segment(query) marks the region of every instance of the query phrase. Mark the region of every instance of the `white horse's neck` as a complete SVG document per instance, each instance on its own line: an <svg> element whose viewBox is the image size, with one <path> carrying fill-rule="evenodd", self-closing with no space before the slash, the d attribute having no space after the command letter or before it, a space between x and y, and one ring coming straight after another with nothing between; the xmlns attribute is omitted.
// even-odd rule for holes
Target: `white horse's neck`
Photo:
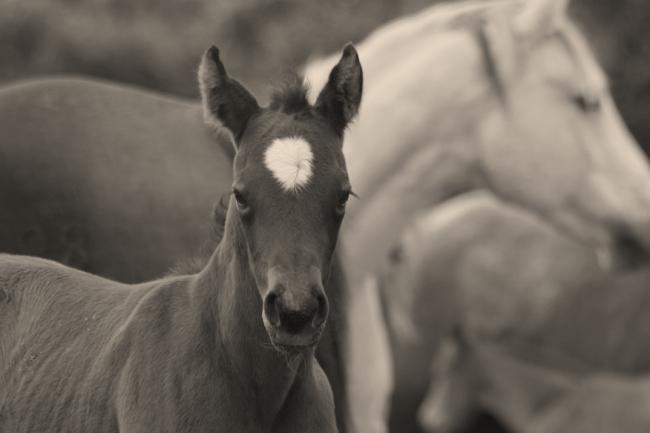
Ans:
<svg viewBox="0 0 650 433"><path fill-rule="evenodd" d="M356 287L367 275L372 274L377 270L390 248L398 239L403 230L420 214L436 204L446 199L476 187L479 181L473 155L467 151L463 143L456 146L438 147L434 144L419 152L412 154L393 170L403 172L403 174L379 179L375 189L368 189L359 193L361 202L356 206L351 207L349 218L345 221L341 238L342 250L346 263L354 263L345 270L351 287ZM421 183L424 178L427 183Z"/></svg>
<svg viewBox="0 0 650 433"><path fill-rule="evenodd" d="M355 264L346 270L350 284L355 287L369 274L373 273L403 228L421 212L450 197L480 186L481 179L477 163L476 128L486 104L499 103L489 81L481 68L481 53L477 43L469 31L435 33L414 44L413 51L421 44L427 48L422 55L404 58L385 73L369 78L364 103L370 109L361 111L359 123L352 126L346 137L345 153L352 185L361 200L351 203L343 228L342 241L344 258ZM434 59L452 59L446 64L432 64ZM430 87L421 83L449 83L439 87Z"/></svg>
<svg viewBox="0 0 650 433"><path fill-rule="evenodd" d="M473 133L469 127L485 107L480 103L492 89L481 67L482 61L479 46L470 32L462 31L433 32L410 44L408 51L422 53L418 55L403 56L384 71L380 70L365 78L365 92L358 123L353 124L347 132L344 149L353 188L360 194L365 194L367 189L377 189L377 183L386 177L392 177L408 155L416 154L426 148L443 146L449 137L465 137ZM444 64L436 64L439 58L451 59ZM445 83L445 86L431 86L430 83Z"/></svg>

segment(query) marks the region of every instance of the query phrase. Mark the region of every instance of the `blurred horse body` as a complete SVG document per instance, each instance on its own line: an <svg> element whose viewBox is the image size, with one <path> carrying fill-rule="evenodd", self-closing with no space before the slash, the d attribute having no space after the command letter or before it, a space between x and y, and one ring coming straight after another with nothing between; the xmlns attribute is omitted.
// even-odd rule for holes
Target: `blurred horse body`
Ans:
<svg viewBox="0 0 650 433"><path fill-rule="evenodd" d="M535 362L571 372L586 373L602 370L628 374L650 374L650 354L640 342L647 341L650 337L650 266L639 270L621 275L608 275L590 279L576 290L569 290L561 297L545 320L534 332L527 335L512 334L508 339L514 348L519 343L529 343L563 354L579 362L577 367L545 358L543 353L527 353ZM519 351L521 355L529 351L524 349Z"/></svg>
<svg viewBox="0 0 650 433"><path fill-rule="evenodd" d="M646 433L650 424L650 376L628 376L609 374L597 374L583 380L539 416L538 415L524 433L607 433L614 432L637 433Z"/></svg>
<svg viewBox="0 0 650 433"><path fill-rule="evenodd" d="M352 185L363 201L351 206L341 234L341 256L351 289L345 308L350 335L345 342L350 364L348 376L356 427L363 432L382 431L391 381L389 350L373 275L378 270L400 233L421 212L449 197L471 189L488 188L505 200L530 210L560 230L601 252L604 261L644 260L650 239L650 169L617 115L600 70L576 29L565 18L562 0L536 0L527 3L508 1L462 3L436 7L381 28L359 46L361 59L367 64L365 98L358 121L348 132L346 154ZM130 256L127 267L138 268L141 262L163 267L191 252L182 245L192 245L202 218L209 210L189 205L161 224L149 239L122 229L126 227L148 230L140 215L161 205L158 193L182 200L192 190L215 196L230 189L231 161L227 145L211 143L207 131L198 132L199 106L168 104L170 113L177 107L178 116L158 115L162 102L128 90L113 91L115 100L104 106L100 98L59 111L65 101L84 96L72 83L47 110L29 104L57 82L46 81L22 87L12 99L3 94L0 117L19 139L0 143L4 161L17 161L2 169L4 186L36 183L35 191L0 191L2 200L16 205L3 207L0 220L19 225L21 231L4 224L10 242L1 250L30 247L28 252L65 260L69 247L40 247L59 240L61 223L42 230L43 221L70 221L72 243L85 245L78 264L102 275L116 270L104 262ZM121 158L116 161L112 146L138 147L159 142L170 148L167 170L156 175L155 163L144 163L145 180L128 182L132 175L116 167L120 163L137 165L151 156L120 151ZM93 174L66 167L67 182L58 189L56 167L83 166L83 158L75 159L77 150L95 146L107 154L92 167L105 173L97 184L86 179ZM115 184L114 200L92 204L102 211L88 214L79 193L58 202L78 185L87 187L88 200L101 202L104 194L111 194L111 181ZM120 236L146 243L113 254L99 254L96 250L106 248ZM314 84L324 80L326 60L307 68L307 79ZM95 241L95 230L101 230L108 215L112 231ZM38 181L39 166L48 167L50 175ZM175 252L155 246L167 244L180 243ZM32 204L26 209L20 197L28 197ZM190 151L183 146L190 139L196 150ZM179 168L173 162L178 158L188 162ZM51 216L57 205L62 216ZM138 97L151 101L139 106ZM163 261L153 257L170 253ZM97 124L86 122L89 113ZM43 161L30 155L46 155ZM19 111L15 100L23 100ZM49 166L51 158L60 162Z"/></svg>
<svg viewBox="0 0 650 433"><path fill-rule="evenodd" d="M396 394L393 403L393 422L398 426L413 418L425 390L422 378L427 376L427 365L441 347L441 341L453 326L460 323L476 334L500 339L508 343L512 352L545 368L551 368L564 374L591 375L604 371L628 374L650 374L650 355L638 342L650 339L650 271L647 267L624 275L612 275L602 270L593 252L565 237L529 213L508 205L485 192L475 192L450 200L419 219L403 236L379 280L394 348ZM467 388L467 395L457 391L450 404L462 406L465 399L473 399L474 390ZM463 422L491 408L488 404L464 413Z"/></svg>
<svg viewBox="0 0 650 433"><path fill-rule="evenodd" d="M467 411L476 405L488 408L496 417L513 431L525 433L607 433L617 431L629 433L646 432L650 423L650 379L646 376L635 376L597 372L585 375L574 375L537 365L513 355L505 345L483 339L460 337L453 332L441 343L441 349L432 363L432 379L427 396L419 410L419 418L423 426L432 433L450 433L459 431L459 426L466 422Z"/></svg>
<svg viewBox="0 0 650 433"><path fill-rule="evenodd" d="M574 377L539 367L511 356L505 349L495 342L482 340L472 336L471 338L458 328L454 328L442 342L440 349L430 365L431 369L431 380L426 398L419 409L418 417L422 425L431 433L453 433L461 430L462 426L469 420L468 415L478 407L486 408L511 431L524 433L537 414L545 410L555 398L570 389L576 382Z"/></svg>
<svg viewBox="0 0 650 433"><path fill-rule="evenodd" d="M190 101L166 97L119 85L80 79L48 79L22 82L0 90L0 110L4 133L0 148L0 194L2 205L0 213L0 251L47 257L77 268L126 282L139 282L154 278L170 270L179 260L192 257L205 240L209 227L210 206L229 191L232 179L232 158L235 151L226 135L214 137L204 125L201 106Z"/></svg>
<svg viewBox="0 0 650 433"><path fill-rule="evenodd" d="M385 267L377 276L388 318L396 337L406 342L418 340L421 332L426 338L419 347L430 345L436 346L440 337L446 334L449 323L464 319L475 331L496 335L507 332L513 323L519 323L519 333L523 335L545 322L558 297L573 288L581 287L585 281L602 274L596 255L588 248L568 238L533 214L519 207L510 205L486 191L475 191L453 198L423 214L405 231L389 256Z"/></svg>
<svg viewBox="0 0 650 433"><path fill-rule="evenodd" d="M477 191L451 199L418 218L409 229L405 231L389 257L383 271L378 274L378 281L391 335L396 389L393 400L392 422L396 426L415 421L415 414L426 390L426 382L422 380L428 373L431 360L452 325L460 322L475 332L496 337L515 332L520 338L538 335L541 326L548 321L559 301L591 280L603 275L593 251L567 238L531 213L506 203L487 192Z"/></svg>

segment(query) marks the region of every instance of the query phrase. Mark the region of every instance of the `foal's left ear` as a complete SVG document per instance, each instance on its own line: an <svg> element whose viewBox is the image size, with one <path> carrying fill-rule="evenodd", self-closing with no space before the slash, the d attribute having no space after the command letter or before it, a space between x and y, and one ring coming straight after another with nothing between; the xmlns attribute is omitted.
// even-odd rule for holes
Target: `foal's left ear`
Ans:
<svg viewBox="0 0 650 433"><path fill-rule="evenodd" d="M342 135L345 128L358 112L362 96L363 80L363 73L357 52L352 44L347 44L344 49L340 60L330 73L328 81L316 100L315 107L330 123L338 134Z"/></svg>
<svg viewBox="0 0 650 433"><path fill-rule="evenodd" d="M259 109L259 105L253 95L241 84L228 76L219 56L219 50L213 45L203 55L198 73L198 78L204 110L204 117L207 123L213 126L218 127L222 125L232 133L236 146L249 120Z"/></svg>

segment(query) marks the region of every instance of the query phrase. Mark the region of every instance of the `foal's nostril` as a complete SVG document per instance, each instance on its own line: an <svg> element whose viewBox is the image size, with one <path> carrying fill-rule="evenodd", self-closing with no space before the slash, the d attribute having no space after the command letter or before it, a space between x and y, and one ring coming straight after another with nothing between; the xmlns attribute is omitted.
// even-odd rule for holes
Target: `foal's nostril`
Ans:
<svg viewBox="0 0 650 433"><path fill-rule="evenodd" d="M264 311L268 321L274 326L280 326L280 315L278 311L278 297L277 293L272 291L267 294L264 300Z"/></svg>
<svg viewBox="0 0 650 433"><path fill-rule="evenodd" d="M317 296L318 306L317 312L314 318L312 323L314 327L319 327L324 323L327 318L329 309L327 297L322 293Z"/></svg>

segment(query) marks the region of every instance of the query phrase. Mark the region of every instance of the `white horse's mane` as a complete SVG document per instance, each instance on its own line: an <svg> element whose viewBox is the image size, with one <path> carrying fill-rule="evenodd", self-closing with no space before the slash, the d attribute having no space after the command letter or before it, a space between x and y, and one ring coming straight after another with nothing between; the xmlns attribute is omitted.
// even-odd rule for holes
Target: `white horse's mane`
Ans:
<svg viewBox="0 0 650 433"><path fill-rule="evenodd" d="M470 0L456 3L440 3L414 14L399 18L382 26L368 35L363 41L362 48L362 54L364 65L367 69L375 69L369 62L388 56L392 56L400 50L408 51L406 44L430 33L436 31L447 30L451 27L457 27L464 22L470 22L485 16L485 11L492 11L522 3L522 0L493 0L485 1ZM338 53L316 59L310 59L304 69L304 75L312 88L320 88L325 84L329 72L338 59Z"/></svg>

